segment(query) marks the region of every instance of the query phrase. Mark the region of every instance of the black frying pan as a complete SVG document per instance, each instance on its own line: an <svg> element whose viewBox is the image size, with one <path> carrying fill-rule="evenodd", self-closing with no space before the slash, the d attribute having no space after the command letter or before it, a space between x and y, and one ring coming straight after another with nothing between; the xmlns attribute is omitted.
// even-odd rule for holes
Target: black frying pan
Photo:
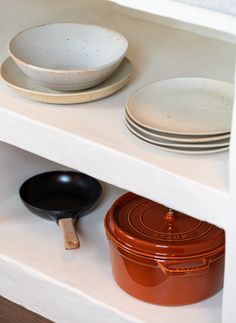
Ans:
<svg viewBox="0 0 236 323"><path fill-rule="evenodd" d="M74 225L78 218L92 210L101 195L102 188L99 182L93 178L87 175L81 173L69 171L54 171L37 175L24 182L21 187L19 193L24 205L31 211L44 219L53 220L57 222L63 230L64 236L65 249L74 249L79 247L80 243L75 231Z"/></svg>

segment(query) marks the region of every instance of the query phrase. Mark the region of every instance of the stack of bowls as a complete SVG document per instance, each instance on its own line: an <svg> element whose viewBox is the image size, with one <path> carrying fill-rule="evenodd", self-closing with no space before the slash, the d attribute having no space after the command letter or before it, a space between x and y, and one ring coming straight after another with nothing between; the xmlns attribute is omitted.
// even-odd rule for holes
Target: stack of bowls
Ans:
<svg viewBox="0 0 236 323"><path fill-rule="evenodd" d="M126 124L128 128L135 136L144 141L153 144L158 148L174 152L192 154L196 154L213 153L227 150L229 148L231 119L234 93L232 84L223 81L201 78L177 78L153 83L133 93L128 100L126 107Z"/></svg>
<svg viewBox="0 0 236 323"><path fill-rule="evenodd" d="M118 68L123 61L128 48L128 42L125 37L113 30L101 26L85 24L65 23L56 23L37 26L19 33L9 42L9 53L10 57L28 79L27 80L28 84L31 79L33 84L37 83L54 91L79 91L89 89L96 86L108 79ZM9 84L14 82L7 79L5 68L10 74L9 62L5 61L2 73L2 77ZM22 87L26 86L23 83Z"/></svg>

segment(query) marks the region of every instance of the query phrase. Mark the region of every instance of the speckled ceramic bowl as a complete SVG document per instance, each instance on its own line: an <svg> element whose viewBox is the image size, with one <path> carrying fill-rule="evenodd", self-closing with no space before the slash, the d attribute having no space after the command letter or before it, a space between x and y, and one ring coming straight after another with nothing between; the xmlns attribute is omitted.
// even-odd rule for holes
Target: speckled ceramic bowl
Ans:
<svg viewBox="0 0 236 323"><path fill-rule="evenodd" d="M38 26L18 33L9 43L9 54L24 73L36 80L53 89L69 91L86 89L97 85L102 82L110 76L120 64L126 53L128 47L128 43L125 37L113 30L100 26L83 24L63 23L58 23Z"/></svg>

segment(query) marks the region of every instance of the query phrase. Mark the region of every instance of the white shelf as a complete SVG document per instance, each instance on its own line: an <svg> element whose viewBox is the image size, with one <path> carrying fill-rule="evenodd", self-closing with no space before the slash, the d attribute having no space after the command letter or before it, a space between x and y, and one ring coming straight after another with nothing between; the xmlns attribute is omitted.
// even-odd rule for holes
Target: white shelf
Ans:
<svg viewBox="0 0 236 323"><path fill-rule="evenodd" d="M1 206L0 217L1 221L0 232L0 273L1 277L0 294L58 323L66 323L86 322L93 323L104 322L105 318L107 322L146 322L153 323L160 322L164 323L175 322L189 323L191 316L191 323L205 322L210 323L220 323L222 292L203 302L189 306L173 307L162 307L142 302L130 296L124 292L115 284L111 272L108 247L103 225L104 215L115 199L122 194L122 190L106 185L106 192L101 204L90 214L80 219L78 223L78 229L81 242L81 249L72 251L64 251L62 235L58 226L53 222L42 220L25 209L17 195Z"/></svg>
<svg viewBox="0 0 236 323"><path fill-rule="evenodd" d="M136 89L150 82L174 77L189 76L196 76L209 77L229 81L233 81L234 51L234 46L220 41L210 39L116 13L112 13L95 21L97 23L111 27L123 33L129 40L130 45L128 55L134 66L133 76L129 84L119 92L109 98L92 103L69 106L59 106L36 103L22 98L16 95L2 84L0 86L0 116L2 123L0 130L0 140L4 141L49 159L84 172L104 181L160 202L191 215L217 223L224 212L223 206L227 202L229 186L228 175L228 153L224 153L202 156L190 156L164 152L149 144L144 143L129 133L124 124L124 105L129 95Z"/></svg>
<svg viewBox="0 0 236 323"><path fill-rule="evenodd" d="M106 210L123 191L113 186L129 190L201 219L205 219L226 229L226 259L223 307L223 323L232 323L234 310L236 247L235 211L236 175L235 167L236 153L236 114L234 114L231 152L202 156L187 156L164 152L135 138L124 126L124 105L129 95L136 89L150 82L174 77L189 76L209 77L232 82L234 78L235 48L230 42L235 42L236 25L234 16L169 0L146 1L124 0L109 1L97 0L50 0L42 0L36 4L26 0L12 0L0 5L0 61L7 57L6 46L9 39L19 31L34 25L58 21L93 22L113 28L124 34L129 40L128 56L135 66L131 82L123 89L111 97L93 103L70 106L47 105L29 101L18 96L0 83L0 175L1 179L0 194L0 294L22 305L59 323L77 323L79 314L81 322L103 323L105 318L111 323L140 322L221 323L222 292L206 301L194 305L175 308L155 306L141 302L127 295L116 286L111 275L108 251L103 226L103 218ZM102 202L94 212L80 221L78 227L81 234L82 247L79 251L65 252L62 247L62 241L59 229L54 223L44 221L30 214L20 203L17 192L21 182L36 173L65 166L82 171L110 184ZM191 30L195 33L178 30L178 28ZM48 160L56 162L62 166L51 164ZM213 38L228 40L224 43ZM14 145L2 145L1 141Z"/></svg>
<svg viewBox="0 0 236 323"><path fill-rule="evenodd" d="M51 170L63 169L64 167L9 145L0 143L0 172L1 176L0 203L0 294L21 305L58 323L75 323L79 322L98 323L110 322L115 323L147 322L154 323L158 322L167 323L175 322L188 323L191 317L191 323L220 323L222 304L222 292L207 300L190 306L170 307L157 306L142 302L128 295L117 286L112 277L108 246L103 223L105 214L113 203L125 191L103 183L103 195L100 202L93 212L78 220L77 229L80 237L81 245L79 250L65 251L63 247L63 238L59 226L54 222L44 220L36 216L25 208L18 195L19 187L26 179L35 174Z"/></svg>
<svg viewBox="0 0 236 323"><path fill-rule="evenodd" d="M235 13L235 6L232 1L222 1L218 2L210 1L197 1L187 0L183 1L173 0L159 0L155 1L151 0L142 1L132 0L110 0L110 1L123 7L134 9L138 11L144 12L163 17L194 25L198 27L203 27L230 35L231 35L231 41L235 41L236 31L236 17L232 15L232 10L230 13L230 7L234 7L234 15Z"/></svg>
<svg viewBox="0 0 236 323"><path fill-rule="evenodd" d="M236 15L236 4L234 1L230 0L226 0L222 1L220 0L216 1L208 0L176 0L176 1L200 7L205 8L223 13L229 14L232 15Z"/></svg>

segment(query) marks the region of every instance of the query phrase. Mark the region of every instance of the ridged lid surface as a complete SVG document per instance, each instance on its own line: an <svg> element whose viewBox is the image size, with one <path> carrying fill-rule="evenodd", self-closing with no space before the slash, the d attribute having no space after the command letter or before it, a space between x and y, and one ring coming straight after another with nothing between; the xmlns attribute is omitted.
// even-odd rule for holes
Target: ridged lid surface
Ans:
<svg viewBox="0 0 236 323"><path fill-rule="evenodd" d="M121 246L126 249L149 257L154 256L165 259L192 257L198 257L204 255L212 255L224 249L224 231L216 226L176 211L173 211L162 205L131 193L127 193L118 199L113 205L106 216L105 223L107 234Z"/></svg>

